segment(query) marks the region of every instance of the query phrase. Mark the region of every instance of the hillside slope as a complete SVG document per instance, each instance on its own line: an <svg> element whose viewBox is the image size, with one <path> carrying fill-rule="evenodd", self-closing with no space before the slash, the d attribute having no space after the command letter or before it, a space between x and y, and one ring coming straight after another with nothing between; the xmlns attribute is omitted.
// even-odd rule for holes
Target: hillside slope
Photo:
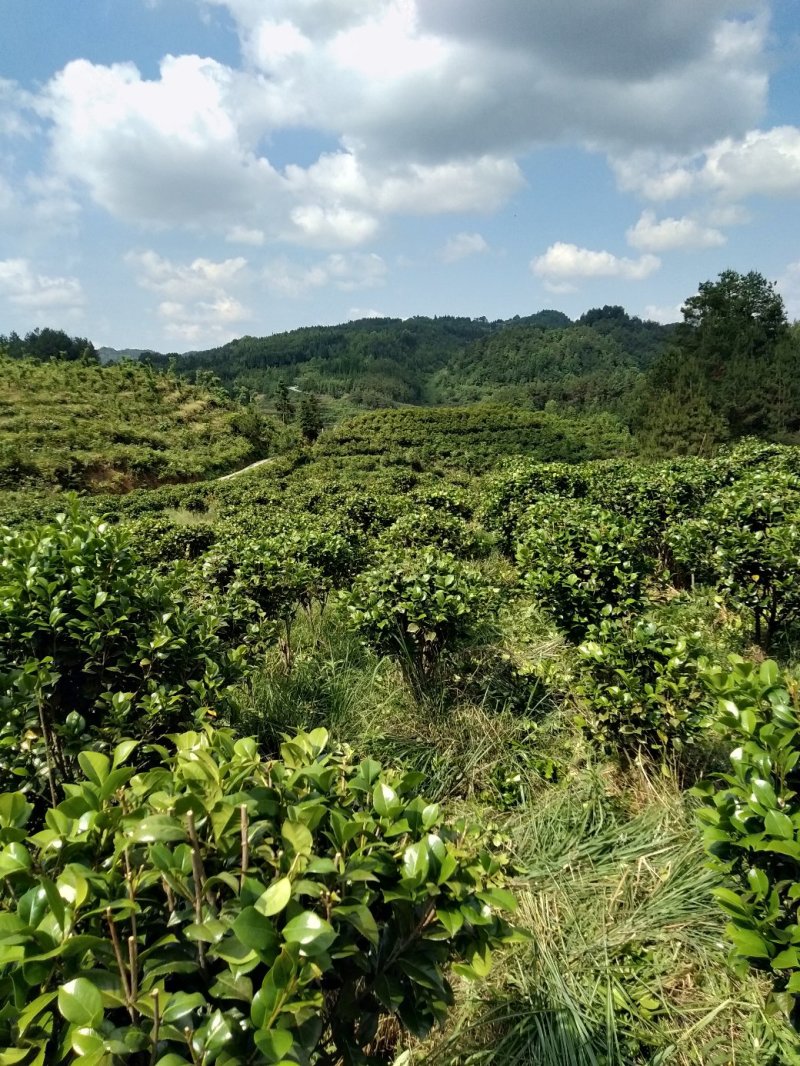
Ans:
<svg viewBox="0 0 800 1066"><path fill-rule="evenodd" d="M117 491L169 482L193 480L240 466L266 454L271 433L270 423L256 412L236 404L219 392L197 386L167 374L156 374L144 365L84 365L74 362L39 363L31 360L0 358L0 488L11 489L27 485L99 491Z"/></svg>

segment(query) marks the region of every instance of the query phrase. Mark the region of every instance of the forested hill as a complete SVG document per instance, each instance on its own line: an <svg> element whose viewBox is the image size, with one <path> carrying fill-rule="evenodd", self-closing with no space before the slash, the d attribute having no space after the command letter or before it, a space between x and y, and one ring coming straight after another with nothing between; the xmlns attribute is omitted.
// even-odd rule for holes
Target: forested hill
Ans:
<svg viewBox="0 0 800 1066"><path fill-rule="evenodd" d="M451 402L519 399L541 407L550 399L586 406L603 406L629 392L641 374L666 347L673 328L628 316L620 306L592 310L575 323L561 312L549 310L504 321L450 317L397 319L365 319L338 326L306 328L262 338L244 337L212 350L190 353L182 357L146 356L157 367L172 365L183 375L204 371L215 374L230 391L242 389L269 397L276 395L281 381L309 392L347 400L354 405L366 407Z"/></svg>

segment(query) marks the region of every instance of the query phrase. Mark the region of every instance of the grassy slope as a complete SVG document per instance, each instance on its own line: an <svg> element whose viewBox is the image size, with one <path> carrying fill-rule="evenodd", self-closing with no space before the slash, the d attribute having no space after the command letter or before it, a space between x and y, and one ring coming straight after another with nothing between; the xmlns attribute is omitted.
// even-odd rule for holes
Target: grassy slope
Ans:
<svg viewBox="0 0 800 1066"><path fill-rule="evenodd" d="M26 481L35 485L117 491L164 482L191 480L242 465L264 454L234 426L241 409L224 397L172 377L156 375L139 366L85 366L75 363L41 363L7 359L0 361L0 487L15 488Z"/></svg>

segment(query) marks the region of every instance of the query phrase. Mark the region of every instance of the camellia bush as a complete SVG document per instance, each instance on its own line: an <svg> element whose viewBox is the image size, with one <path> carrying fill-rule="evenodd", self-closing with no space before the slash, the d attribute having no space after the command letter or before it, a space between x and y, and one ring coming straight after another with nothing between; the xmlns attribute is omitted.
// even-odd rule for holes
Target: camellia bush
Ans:
<svg viewBox="0 0 800 1066"><path fill-rule="evenodd" d="M46 812L43 824L32 825L32 809L21 792L0 794L0 1062L44 1066L60 1062L222 1066L360 1064L390 1062L402 1032L422 1036L444 1018L453 1000L448 971L475 980L488 974L494 948L517 937L498 912L513 910L502 856L483 849L481 829L464 824L442 825L439 808L418 796L419 775L385 772L371 759L355 764L347 751L329 753L324 729L286 739L279 760L261 761L254 741L210 729L172 736L155 767L137 775L126 764L137 743L125 740L108 756L89 750L78 756L84 779L67 786L65 800ZM376 1040L381 1018L394 1018L395 1041Z"/></svg>
<svg viewBox="0 0 800 1066"><path fill-rule="evenodd" d="M516 555L522 581L571 639L582 640L590 626L597 624L604 618L623 617L636 612L642 604L644 579L652 564L645 553L642 531L635 522L587 501L551 496L529 507L521 520Z"/></svg>
<svg viewBox="0 0 800 1066"><path fill-rule="evenodd" d="M437 510L430 506L420 505L413 508L401 516L380 536L378 544L394 550L410 549L423 550L433 543L438 549L450 552L460 557L485 557L492 550L493 538L483 530L444 510Z"/></svg>
<svg viewBox="0 0 800 1066"><path fill-rule="evenodd" d="M643 751L657 758L697 741L706 731L710 721L713 703L702 683L702 671L705 663L700 634L679 632L643 619L635 624L622 624L607 621L589 631L588 638L579 648L581 667L576 689L584 707L579 721L592 741L607 753L631 756Z"/></svg>
<svg viewBox="0 0 800 1066"><path fill-rule="evenodd" d="M800 584L797 579L800 562L800 478L784 471L756 471L717 492L697 519L675 527L671 534L672 549L677 560L699 580L714 583L735 607L752 611L755 641L767 649L778 632L794 624L800 617Z"/></svg>
<svg viewBox="0 0 800 1066"><path fill-rule="evenodd" d="M160 735L164 730L191 724L197 714L217 702L224 687L241 674L243 649L229 649L221 638L225 622L208 603L198 607L189 598L181 570L164 578L138 562L123 531L92 517L81 517L75 507L49 524L0 532L0 778L7 788L16 777L27 790L48 790L54 802L60 782L71 777L75 767L74 756L83 744L110 745L135 722L139 737Z"/></svg>
<svg viewBox="0 0 800 1066"><path fill-rule="evenodd" d="M716 898L728 917L727 934L732 942L735 959L772 973L778 1004L796 1015L796 997L800 995L800 752L800 704L797 679L782 673L774 660L759 665L734 658L731 669L708 671L705 682L718 701L718 721L735 746L730 754L730 771L695 788L703 803L698 815L704 827L705 844L715 867L723 871L728 884L715 890Z"/></svg>
<svg viewBox="0 0 800 1066"><path fill-rule="evenodd" d="M386 558L377 566L361 574L343 597L351 623L369 646L379 653L396 657L408 681L418 690L422 690L433 675L444 653L453 651L473 640L480 629L495 617L499 599L499 590L489 584L480 571L461 562L449 553L427 551Z"/></svg>
<svg viewBox="0 0 800 1066"><path fill-rule="evenodd" d="M556 497L575 499L585 496L587 485L584 473L578 467L565 463L544 463L518 460L508 471L490 481L478 512L479 517L486 528L498 534L501 544L505 550L513 553L515 538L519 526L529 508L544 498L549 499Z"/></svg>

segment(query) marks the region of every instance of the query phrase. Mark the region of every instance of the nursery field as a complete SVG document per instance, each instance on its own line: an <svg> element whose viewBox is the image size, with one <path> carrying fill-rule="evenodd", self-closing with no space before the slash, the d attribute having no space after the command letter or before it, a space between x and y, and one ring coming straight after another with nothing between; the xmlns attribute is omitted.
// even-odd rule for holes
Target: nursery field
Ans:
<svg viewBox="0 0 800 1066"><path fill-rule="evenodd" d="M459 409L373 412L238 478L108 496L7 493L0 609L3 726L0 739L0 907L0 1062L362 1064L585 1066L661 1063L767 1066L800 1061L796 1000L800 985L797 633L800 604L800 448L744 440L709 457L639 462L609 415L578 424L539 412L534 421L486 408L482 426ZM512 425L527 435L514 453Z"/></svg>
<svg viewBox="0 0 800 1066"><path fill-rule="evenodd" d="M5 358L0 344L0 489L20 488L121 492L139 487L198 479L236 468L266 454L272 439L267 419L251 409L238 404L221 392L156 373L137 363L113 366L65 361L40 362L27 358Z"/></svg>

